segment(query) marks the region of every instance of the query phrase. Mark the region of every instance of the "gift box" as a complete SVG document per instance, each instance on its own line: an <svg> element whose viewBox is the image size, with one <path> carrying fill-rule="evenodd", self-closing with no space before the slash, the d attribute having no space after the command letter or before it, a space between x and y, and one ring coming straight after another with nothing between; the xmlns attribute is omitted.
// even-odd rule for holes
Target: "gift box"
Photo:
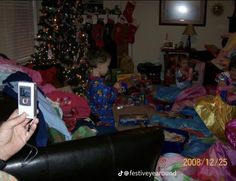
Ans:
<svg viewBox="0 0 236 181"><path fill-rule="evenodd" d="M119 124L128 126L135 125L147 125L149 123L149 119L147 114L122 114L124 115L120 115L119 120Z"/></svg>
<svg viewBox="0 0 236 181"><path fill-rule="evenodd" d="M127 74L121 74L123 73L117 75L117 81L124 81L128 80L132 81L136 82L134 81L139 81L141 78L141 74L137 73Z"/></svg>

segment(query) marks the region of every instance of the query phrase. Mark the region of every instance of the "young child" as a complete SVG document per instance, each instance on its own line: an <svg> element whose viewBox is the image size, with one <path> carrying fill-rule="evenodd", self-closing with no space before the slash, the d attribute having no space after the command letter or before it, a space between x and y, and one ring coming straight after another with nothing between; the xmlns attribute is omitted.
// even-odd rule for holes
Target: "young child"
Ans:
<svg viewBox="0 0 236 181"><path fill-rule="evenodd" d="M231 58L229 66L229 70L221 73L216 77L216 82L218 83L216 91L216 94L220 96L222 99L222 100L231 105L236 105L236 55L232 57Z"/></svg>
<svg viewBox="0 0 236 181"><path fill-rule="evenodd" d="M98 123L99 125L114 126L116 126L115 125L112 108L113 104L117 97L117 93L121 91L121 87L120 83L115 83L113 87L106 85L104 77L107 73L108 72L111 59L110 55L105 51L101 49L97 50L93 50L89 51L87 55L87 59L88 63L91 68L91 70L88 83L88 89L87 96L89 105L94 116L95 116L100 120Z"/></svg>
<svg viewBox="0 0 236 181"><path fill-rule="evenodd" d="M218 84L216 92L216 96L206 96L199 99L194 106L195 109L199 116L203 121L209 130L210 130L219 138L225 141L225 126L228 122L236 117L236 81L236 56L232 56L228 59L230 60L228 71L223 72L219 74L216 78L216 80Z"/></svg>
<svg viewBox="0 0 236 181"><path fill-rule="evenodd" d="M176 98L184 89L189 88L192 84L192 78L193 70L188 64L188 59L186 55L179 55L178 59L177 60L177 64L175 70L175 86L165 86L163 87L161 86L157 89L156 94L154 97L154 98L165 102L172 103L174 102Z"/></svg>
<svg viewBox="0 0 236 181"><path fill-rule="evenodd" d="M176 86L181 89L184 89L190 87L192 83L193 75L193 69L189 66L188 61L189 61L187 56L185 55L180 55L179 58L178 62L178 66L177 66L175 75L176 77Z"/></svg>

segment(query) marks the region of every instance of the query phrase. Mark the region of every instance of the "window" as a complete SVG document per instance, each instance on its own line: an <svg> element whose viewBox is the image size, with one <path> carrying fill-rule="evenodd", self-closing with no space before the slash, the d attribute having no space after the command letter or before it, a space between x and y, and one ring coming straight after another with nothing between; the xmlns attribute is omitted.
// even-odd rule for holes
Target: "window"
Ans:
<svg viewBox="0 0 236 181"><path fill-rule="evenodd" d="M7 55L11 59L13 59L20 63L24 62L30 59L30 55L34 52L34 36L37 26L35 26L34 22L37 22L35 1L25 0L18 1L0 0L0 23L1 21L0 30L0 53Z"/></svg>

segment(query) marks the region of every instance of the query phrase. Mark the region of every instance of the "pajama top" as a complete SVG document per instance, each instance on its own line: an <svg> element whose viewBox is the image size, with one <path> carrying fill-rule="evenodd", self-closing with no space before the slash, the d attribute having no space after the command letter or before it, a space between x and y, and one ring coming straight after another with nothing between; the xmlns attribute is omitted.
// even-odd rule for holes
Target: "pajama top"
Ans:
<svg viewBox="0 0 236 181"><path fill-rule="evenodd" d="M117 97L117 90L114 88L110 86L106 85L104 78L97 77L91 76L90 78L89 76L88 87L87 96L89 105L93 114L98 117L101 121L108 123L109 123L113 126L115 125L114 120L112 108L113 104Z"/></svg>
<svg viewBox="0 0 236 181"><path fill-rule="evenodd" d="M215 79L218 84L221 81L225 82L226 86L222 88L223 87L217 87L217 90L216 90L218 94L219 94L223 101L227 102L227 103L232 105L236 105L236 93L234 92L229 92L229 90L236 86L234 82L233 84L232 78L231 80L229 72L225 71L227 72L222 72L218 75L217 75L216 79ZM229 98L230 96L231 98L231 99Z"/></svg>

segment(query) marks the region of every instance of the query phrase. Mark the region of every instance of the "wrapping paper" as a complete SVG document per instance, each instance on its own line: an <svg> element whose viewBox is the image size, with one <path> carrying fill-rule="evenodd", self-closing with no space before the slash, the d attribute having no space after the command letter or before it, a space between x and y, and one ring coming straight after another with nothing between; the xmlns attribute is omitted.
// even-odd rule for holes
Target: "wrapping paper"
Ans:
<svg viewBox="0 0 236 181"><path fill-rule="evenodd" d="M171 103L175 101L175 100L182 90L182 89L177 88L179 87L170 87L160 86L157 90L157 91L154 97L155 99L162 100L162 101Z"/></svg>
<svg viewBox="0 0 236 181"><path fill-rule="evenodd" d="M156 174L154 178L154 181L199 181L195 179L194 180L191 176L187 176L193 174L197 171L191 167L187 166L184 165L184 161L186 158L176 153L166 153L159 158L156 168Z"/></svg>
<svg viewBox="0 0 236 181"><path fill-rule="evenodd" d="M228 141L231 146L236 150L236 119L235 119L231 121L226 124L225 129L225 133Z"/></svg>
<svg viewBox="0 0 236 181"><path fill-rule="evenodd" d="M174 102L174 103L171 110L175 112L181 111L185 106L189 106L192 107L198 98L206 95L206 91L204 87L202 86L197 85L193 85L193 86L184 90L179 94Z"/></svg>
<svg viewBox="0 0 236 181"><path fill-rule="evenodd" d="M236 146L235 148L236 142L236 119L233 120L228 122L225 127L225 134L229 143L223 143L220 141L218 141L213 145L203 154L198 158L201 160L201 165L197 167L195 167L196 170L190 174L190 176L196 179L202 180L213 181L219 181L223 180L230 181L236 180Z"/></svg>
<svg viewBox="0 0 236 181"><path fill-rule="evenodd" d="M212 146L209 150L199 157L202 163L201 166L196 167L196 171L192 177L199 180L216 181L224 181L222 180L228 181L232 181L236 180L236 150L232 148L229 144L223 144L223 143L219 141L213 145Z"/></svg>
<svg viewBox="0 0 236 181"><path fill-rule="evenodd" d="M194 107L199 116L205 124L208 129L220 139L224 141L226 140L225 134L224 133L225 131L225 127L226 123L235 118L236 118L236 106L232 106L222 101L222 99L218 96L206 96L208 97L203 97L199 99L196 103Z"/></svg>
<svg viewBox="0 0 236 181"><path fill-rule="evenodd" d="M160 171L171 172L176 171L176 176L166 176L164 175L156 176L154 180L157 181L188 180L209 181L231 181L236 180L236 150L235 146L236 138L236 130L235 132L236 124L236 119L228 122L226 126L225 134L230 144L218 141L202 154L197 157L184 157L181 155L174 153L167 153L161 156L158 161L156 168L156 172L162 172ZM186 159L191 161L186 163Z"/></svg>

